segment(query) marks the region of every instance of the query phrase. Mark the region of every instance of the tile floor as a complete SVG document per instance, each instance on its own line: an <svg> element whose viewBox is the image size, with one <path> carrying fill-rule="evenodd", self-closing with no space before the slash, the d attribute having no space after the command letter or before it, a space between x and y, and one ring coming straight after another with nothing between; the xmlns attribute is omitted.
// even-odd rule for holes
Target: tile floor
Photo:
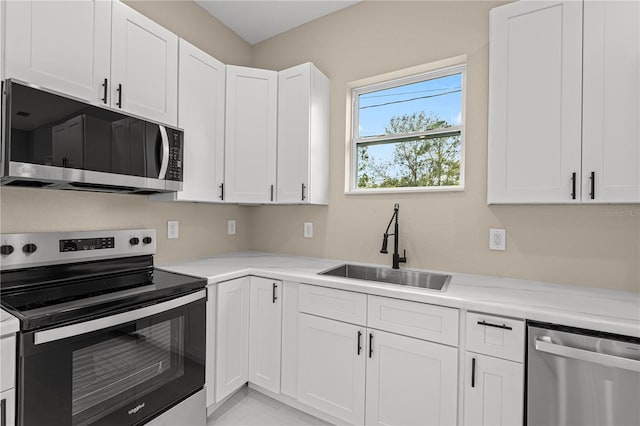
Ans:
<svg viewBox="0 0 640 426"><path fill-rule="evenodd" d="M239 392L235 395L215 412L208 420L207 426L325 426L330 424L324 421L281 403L258 392L251 390L244 390Z"/></svg>

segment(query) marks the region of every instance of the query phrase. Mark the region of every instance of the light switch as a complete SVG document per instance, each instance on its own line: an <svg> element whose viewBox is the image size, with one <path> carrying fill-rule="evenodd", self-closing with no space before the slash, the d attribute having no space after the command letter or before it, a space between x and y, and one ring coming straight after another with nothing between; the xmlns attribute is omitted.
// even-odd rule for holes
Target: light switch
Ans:
<svg viewBox="0 0 640 426"><path fill-rule="evenodd" d="M167 224L167 238L170 239L178 239L179 237L179 222L177 221L168 221Z"/></svg>
<svg viewBox="0 0 640 426"><path fill-rule="evenodd" d="M228 220L227 224L228 226L228 235L235 235L236 233L236 220Z"/></svg>

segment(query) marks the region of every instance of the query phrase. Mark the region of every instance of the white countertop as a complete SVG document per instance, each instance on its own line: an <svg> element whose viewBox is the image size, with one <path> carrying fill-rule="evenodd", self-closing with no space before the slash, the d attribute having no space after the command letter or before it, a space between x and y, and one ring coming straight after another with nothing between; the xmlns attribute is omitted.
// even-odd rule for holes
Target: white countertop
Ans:
<svg viewBox="0 0 640 426"><path fill-rule="evenodd" d="M286 280L372 294L520 318L560 324L631 336L640 337L640 293L532 281L516 279L446 272L453 276L446 291L437 291L397 285L317 275L321 271L349 262L335 260L246 251L162 265L157 266L168 270L207 278L209 284L225 281L248 275L253 275L282 280Z"/></svg>
<svg viewBox="0 0 640 426"><path fill-rule="evenodd" d="M19 329L19 320L7 312L0 308L0 337L10 334L16 333Z"/></svg>

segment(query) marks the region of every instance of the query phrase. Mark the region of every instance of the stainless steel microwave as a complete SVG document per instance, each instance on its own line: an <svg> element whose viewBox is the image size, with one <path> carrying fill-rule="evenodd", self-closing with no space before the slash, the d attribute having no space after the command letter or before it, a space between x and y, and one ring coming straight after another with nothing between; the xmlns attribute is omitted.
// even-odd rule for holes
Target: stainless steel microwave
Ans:
<svg viewBox="0 0 640 426"><path fill-rule="evenodd" d="M144 194L182 190L183 164L183 131L97 105L92 105L65 95L14 80L7 80L3 83L2 142L0 169L0 185Z"/></svg>

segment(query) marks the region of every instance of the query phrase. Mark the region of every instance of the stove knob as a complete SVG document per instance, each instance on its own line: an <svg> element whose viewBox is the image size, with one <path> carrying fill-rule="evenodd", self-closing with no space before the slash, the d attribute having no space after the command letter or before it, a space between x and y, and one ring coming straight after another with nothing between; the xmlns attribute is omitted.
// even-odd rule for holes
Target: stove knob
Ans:
<svg viewBox="0 0 640 426"><path fill-rule="evenodd" d="M3 245L1 246L0 247L0 254L5 255L9 255L13 253L14 249L15 248L11 245Z"/></svg>
<svg viewBox="0 0 640 426"><path fill-rule="evenodd" d="M129 240L130 245L138 245L140 241L139 238L135 237L134 237Z"/></svg>
<svg viewBox="0 0 640 426"><path fill-rule="evenodd" d="M147 236L143 238L143 243L146 244L150 244L152 242L152 238Z"/></svg>
<svg viewBox="0 0 640 426"><path fill-rule="evenodd" d="M31 243L27 244L26 244L22 247L22 251L26 254L30 254L33 253L37 250L37 246L35 244Z"/></svg>

